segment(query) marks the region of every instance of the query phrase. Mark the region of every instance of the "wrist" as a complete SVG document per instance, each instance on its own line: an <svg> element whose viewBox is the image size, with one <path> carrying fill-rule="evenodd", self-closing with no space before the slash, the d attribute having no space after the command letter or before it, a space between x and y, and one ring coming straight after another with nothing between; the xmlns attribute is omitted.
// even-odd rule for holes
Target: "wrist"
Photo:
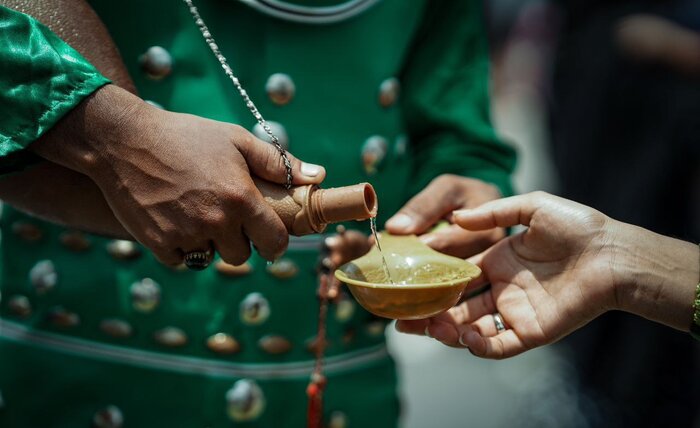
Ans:
<svg viewBox="0 0 700 428"><path fill-rule="evenodd" d="M687 332L691 324L695 291L700 275L700 265L698 259L698 247L690 243L660 235L642 228L616 221L611 264L614 274L614 285L617 305L617 309L635 314L667 325Z"/></svg>
<svg viewBox="0 0 700 428"><path fill-rule="evenodd" d="M79 104L43 137L30 146L35 153L51 161L84 174L92 178L97 174L103 173L108 162L105 156L107 149L114 149L114 145L126 140L129 131L145 104L142 100L127 91L112 84L108 84L99 89Z"/></svg>

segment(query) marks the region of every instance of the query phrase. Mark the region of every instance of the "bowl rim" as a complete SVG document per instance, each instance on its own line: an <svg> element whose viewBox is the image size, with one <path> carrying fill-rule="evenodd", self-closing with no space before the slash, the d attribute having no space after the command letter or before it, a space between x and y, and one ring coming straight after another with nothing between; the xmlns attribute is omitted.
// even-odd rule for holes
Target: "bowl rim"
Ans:
<svg viewBox="0 0 700 428"><path fill-rule="evenodd" d="M338 280L347 284L368 288L381 289L395 289L399 290L414 289L448 288L460 285L466 285L480 275L481 271L475 276L466 276L462 278L454 279L446 281L428 284L376 284L351 278L341 269L345 266L350 263L346 263L335 270L334 275Z"/></svg>

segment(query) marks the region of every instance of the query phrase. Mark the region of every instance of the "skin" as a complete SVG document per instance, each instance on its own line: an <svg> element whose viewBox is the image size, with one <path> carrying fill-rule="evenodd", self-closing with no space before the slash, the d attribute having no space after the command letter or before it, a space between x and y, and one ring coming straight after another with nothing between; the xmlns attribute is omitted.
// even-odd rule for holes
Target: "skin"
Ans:
<svg viewBox="0 0 700 428"><path fill-rule="evenodd" d="M454 223L452 212L456 210L476 207L484 203L501 197L500 191L494 186L479 180L449 174L445 174L437 177L423 190L409 201L406 205L387 221L385 227L389 233L398 235L415 234L428 245L438 251L455 256L465 258L481 252L505 236L505 230L500 227L492 230L474 231L465 230ZM446 221L449 225L431 233L431 229L440 221Z"/></svg>
<svg viewBox="0 0 700 428"><path fill-rule="evenodd" d="M490 282L490 289L457 305L445 313L429 319L397 322L396 327L399 331L415 334L427 334L449 346L469 349L476 356L495 359L507 358L556 341L610 310L626 311L683 331L688 331L692 320L694 294L700 275L698 247L693 244L656 234L641 228L614 220L591 208L541 192L489 202L477 208L455 213L454 222L471 231L487 230L498 227L527 226L526 231L507 237L470 260L482 268L482 277L469 285L472 290ZM493 315L496 311L501 314L507 329L499 334L496 330Z"/></svg>
<svg viewBox="0 0 700 428"><path fill-rule="evenodd" d="M634 14L625 17L620 21L615 34L617 44L621 51L628 56L642 62L651 62L663 64L681 73L691 76L700 76L700 34L671 21L659 16L643 14Z"/></svg>
<svg viewBox="0 0 700 428"><path fill-rule="evenodd" d="M256 138L242 127L189 115L164 111L150 105L129 91L132 85L111 39L90 7L83 0L64 0L59 2L4 2L44 20L59 35L73 41L73 46L107 76L124 85L125 89L114 84L104 86L82 102L29 148L51 164L3 178L0 187L0 197L11 204L54 221L94 232L136 239L150 249L162 263L173 265L180 264L186 252L214 248L227 263L240 264L250 256L250 241L266 259L274 259L285 251L288 240L287 230L278 216L264 201L252 180L251 174L276 183L286 183L285 169L280 155L273 146ZM304 164L289 153L295 185L319 184L325 176L325 170L320 166ZM26 192L16 192L17 185ZM31 195L46 196L38 200Z"/></svg>

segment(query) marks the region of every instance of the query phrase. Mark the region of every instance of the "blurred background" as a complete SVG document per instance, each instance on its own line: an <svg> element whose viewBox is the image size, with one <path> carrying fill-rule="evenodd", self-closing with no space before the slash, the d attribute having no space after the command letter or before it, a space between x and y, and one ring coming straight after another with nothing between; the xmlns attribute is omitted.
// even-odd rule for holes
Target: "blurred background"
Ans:
<svg viewBox="0 0 700 428"><path fill-rule="evenodd" d="M518 192L542 189L590 205L613 217L689 241L700 242L700 0L667 1L537 0L490 0L486 2L492 53L492 116L500 134L520 151L516 180ZM398 334L389 326L389 344L399 364L404 408L404 428L445 427L700 427L700 348L689 336L622 313L609 313L558 344L505 361L483 361L464 351L444 347L427 338Z"/></svg>

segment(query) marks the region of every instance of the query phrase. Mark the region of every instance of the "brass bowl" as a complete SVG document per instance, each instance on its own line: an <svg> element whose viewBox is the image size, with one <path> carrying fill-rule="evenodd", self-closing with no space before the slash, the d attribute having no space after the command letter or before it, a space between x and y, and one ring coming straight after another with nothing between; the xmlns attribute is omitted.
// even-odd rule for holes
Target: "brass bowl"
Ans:
<svg viewBox="0 0 700 428"><path fill-rule="evenodd" d="M443 312L458 303L468 283L482 273L477 266L464 260L437 252L421 242L416 236L397 236L382 234L379 239L393 284L389 280L384 270L381 254L375 244L368 254L344 265L335 271L336 278L347 285L354 297L365 309L374 314L385 318L406 320L426 318Z"/></svg>

